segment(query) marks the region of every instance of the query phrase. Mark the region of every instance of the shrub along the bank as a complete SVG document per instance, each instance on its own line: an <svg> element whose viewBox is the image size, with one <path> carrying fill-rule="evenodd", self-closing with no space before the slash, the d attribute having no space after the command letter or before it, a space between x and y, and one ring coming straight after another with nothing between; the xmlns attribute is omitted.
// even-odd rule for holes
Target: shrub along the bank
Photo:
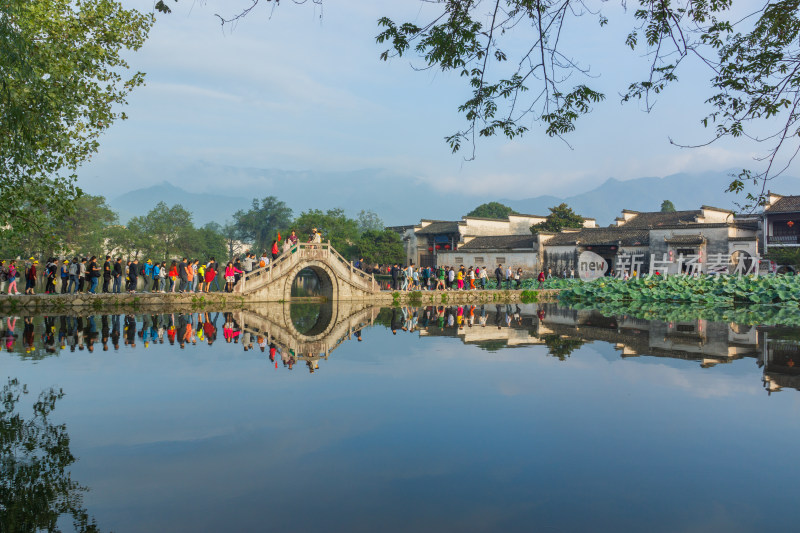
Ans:
<svg viewBox="0 0 800 533"><path fill-rule="evenodd" d="M592 282L576 283L564 288L559 295L559 299L565 304L627 301L642 302L672 302L720 305L794 303L800 302L800 276L789 275L757 277L751 276L671 276L667 278L656 276L625 281L614 278L603 278Z"/></svg>

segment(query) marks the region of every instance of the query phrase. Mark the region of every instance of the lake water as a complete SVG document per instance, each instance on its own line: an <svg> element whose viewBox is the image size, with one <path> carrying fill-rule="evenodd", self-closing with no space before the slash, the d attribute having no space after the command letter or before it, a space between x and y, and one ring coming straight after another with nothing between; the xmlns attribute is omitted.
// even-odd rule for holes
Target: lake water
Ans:
<svg viewBox="0 0 800 533"><path fill-rule="evenodd" d="M5 391L27 389L15 407L21 418L3 415L0 497L0 531L31 531L55 524L72 531L74 517L103 531L412 531L416 532L523 531L754 531L795 529L799 471L795 456L800 438L799 330L702 321L664 322L611 317L549 305L375 309L352 306L284 305L231 313L73 317L3 317L0 362L3 375L20 382ZM40 391L64 391L47 417L34 418L32 406Z"/></svg>

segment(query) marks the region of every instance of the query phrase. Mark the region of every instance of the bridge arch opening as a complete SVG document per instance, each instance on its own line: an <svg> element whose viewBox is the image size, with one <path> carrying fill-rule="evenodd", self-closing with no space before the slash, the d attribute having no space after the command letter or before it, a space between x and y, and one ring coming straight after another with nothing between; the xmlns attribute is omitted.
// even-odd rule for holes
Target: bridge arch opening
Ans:
<svg viewBox="0 0 800 533"><path fill-rule="evenodd" d="M333 297L333 281L327 271L317 266L309 266L300 270L296 275L292 281L290 297L294 298L299 297L321 297L326 298L329 302Z"/></svg>

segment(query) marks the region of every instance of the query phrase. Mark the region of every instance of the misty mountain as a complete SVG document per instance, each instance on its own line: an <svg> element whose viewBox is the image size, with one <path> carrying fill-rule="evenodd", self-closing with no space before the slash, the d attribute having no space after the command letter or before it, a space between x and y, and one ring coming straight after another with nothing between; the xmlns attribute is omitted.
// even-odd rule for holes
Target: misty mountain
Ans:
<svg viewBox="0 0 800 533"><path fill-rule="evenodd" d="M170 179L159 184L128 192L110 200L109 205L119 213L121 221L125 222L133 216L145 214L161 200L171 206L178 203L193 212L196 226L214 220L222 225L236 210L249 208L253 199L272 195L285 202L297 215L308 209L342 208L350 216L356 216L360 210L372 210L379 214L387 225L407 224L424 217L458 218L484 201L476 197L439 193L417 177L376 169L366 169L344 172L313 172L219 166L205 163L198 163L185 167L171 169L160 174ZM187 191L195 183L222 183L211 192Z"/></svg>
<svg viewBox="0 0 800 533"><path fill-rule="evenodd" d="M196 226L213 220L221 224L230 219L235 211L249 208L253 199L273 195L286 202L296 215L308 209L342 208L350 216L356 216L360 210L373 210L389 225L415 224L422 218L456 220L481 203L497 200L521 213L543 215L549 214L548 208L565 202L581 215L594 218L602 225L608 225L625 209L640 211L658 211L663 200L671 200L678 209L695 209L705 205L736 210L735 202L744 202L743 196L724 192L731 179L728 172L684 173L662 177L645 177L622 181L610 178L592 190L565 197L546 195L524 199L507 199L440 192L420 178L379 169L364 169L346 172L314 172L216 166L203 162L162 173L169 181L128 192L109 201L124 223L133 215L144 215L162 200L169 205L180 204L193 213ZM800 178L782 177L770 184L774 192L782 194L800 194ZM191 184L222 183L212 191L194 190Z"/></svg>
<svg viewBox="0 0 800 533"><path fill-rule="evenodd" d="M654 177L645 177L622 181L610 178L597 188L575 195L563 198L543 196L519 200L505 199L499 201L513 208L518 212L528 214L547 215L550 207L565 201L576 213L586 217L595 218L600 225L609 225L625 209L637 211L659 211L663 200L671 200L678 210L687 210L698 209L703 205L738 211L736 203L745 204L744 193L738 195L724 192L732 179L728 172L708 172L699 174L681 173L660 178ZM781 177L776 181L770 184L773 192L780 194L800 194L800 179L792 177Z"/></svg>
<svg viewBox="0 0 800 533"><path fill-rule="evenodd" d="M248 208L252 200L244 197L226 196L219 194L189 192L168 182L164 182L160 184L131 191L108 201L109 206L117 212L122 223L126 223L131 217L144 215L163 200L169 206L180 204L193 214L193 222L197 227L213 221L222 224L229 219L236 210Z"/></svg>

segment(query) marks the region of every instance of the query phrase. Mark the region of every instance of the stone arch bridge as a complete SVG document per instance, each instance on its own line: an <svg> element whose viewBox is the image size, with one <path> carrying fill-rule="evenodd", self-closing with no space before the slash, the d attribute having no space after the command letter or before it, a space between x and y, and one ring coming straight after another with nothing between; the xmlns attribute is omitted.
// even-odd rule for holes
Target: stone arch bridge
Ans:
<svg viewBox="0 0 800 533"><path fill-rule="evenodd" d="M373 275L356 268L333 248L329 242L320 244L301 243L296 245L266 266L245 274L234 288L234 292L255 300L264 302L275 301L287 301L291 299L292 286L299 273L307 268L313 271L319 279L321 295L330 301L367 299L381 290Z"/></svg>

